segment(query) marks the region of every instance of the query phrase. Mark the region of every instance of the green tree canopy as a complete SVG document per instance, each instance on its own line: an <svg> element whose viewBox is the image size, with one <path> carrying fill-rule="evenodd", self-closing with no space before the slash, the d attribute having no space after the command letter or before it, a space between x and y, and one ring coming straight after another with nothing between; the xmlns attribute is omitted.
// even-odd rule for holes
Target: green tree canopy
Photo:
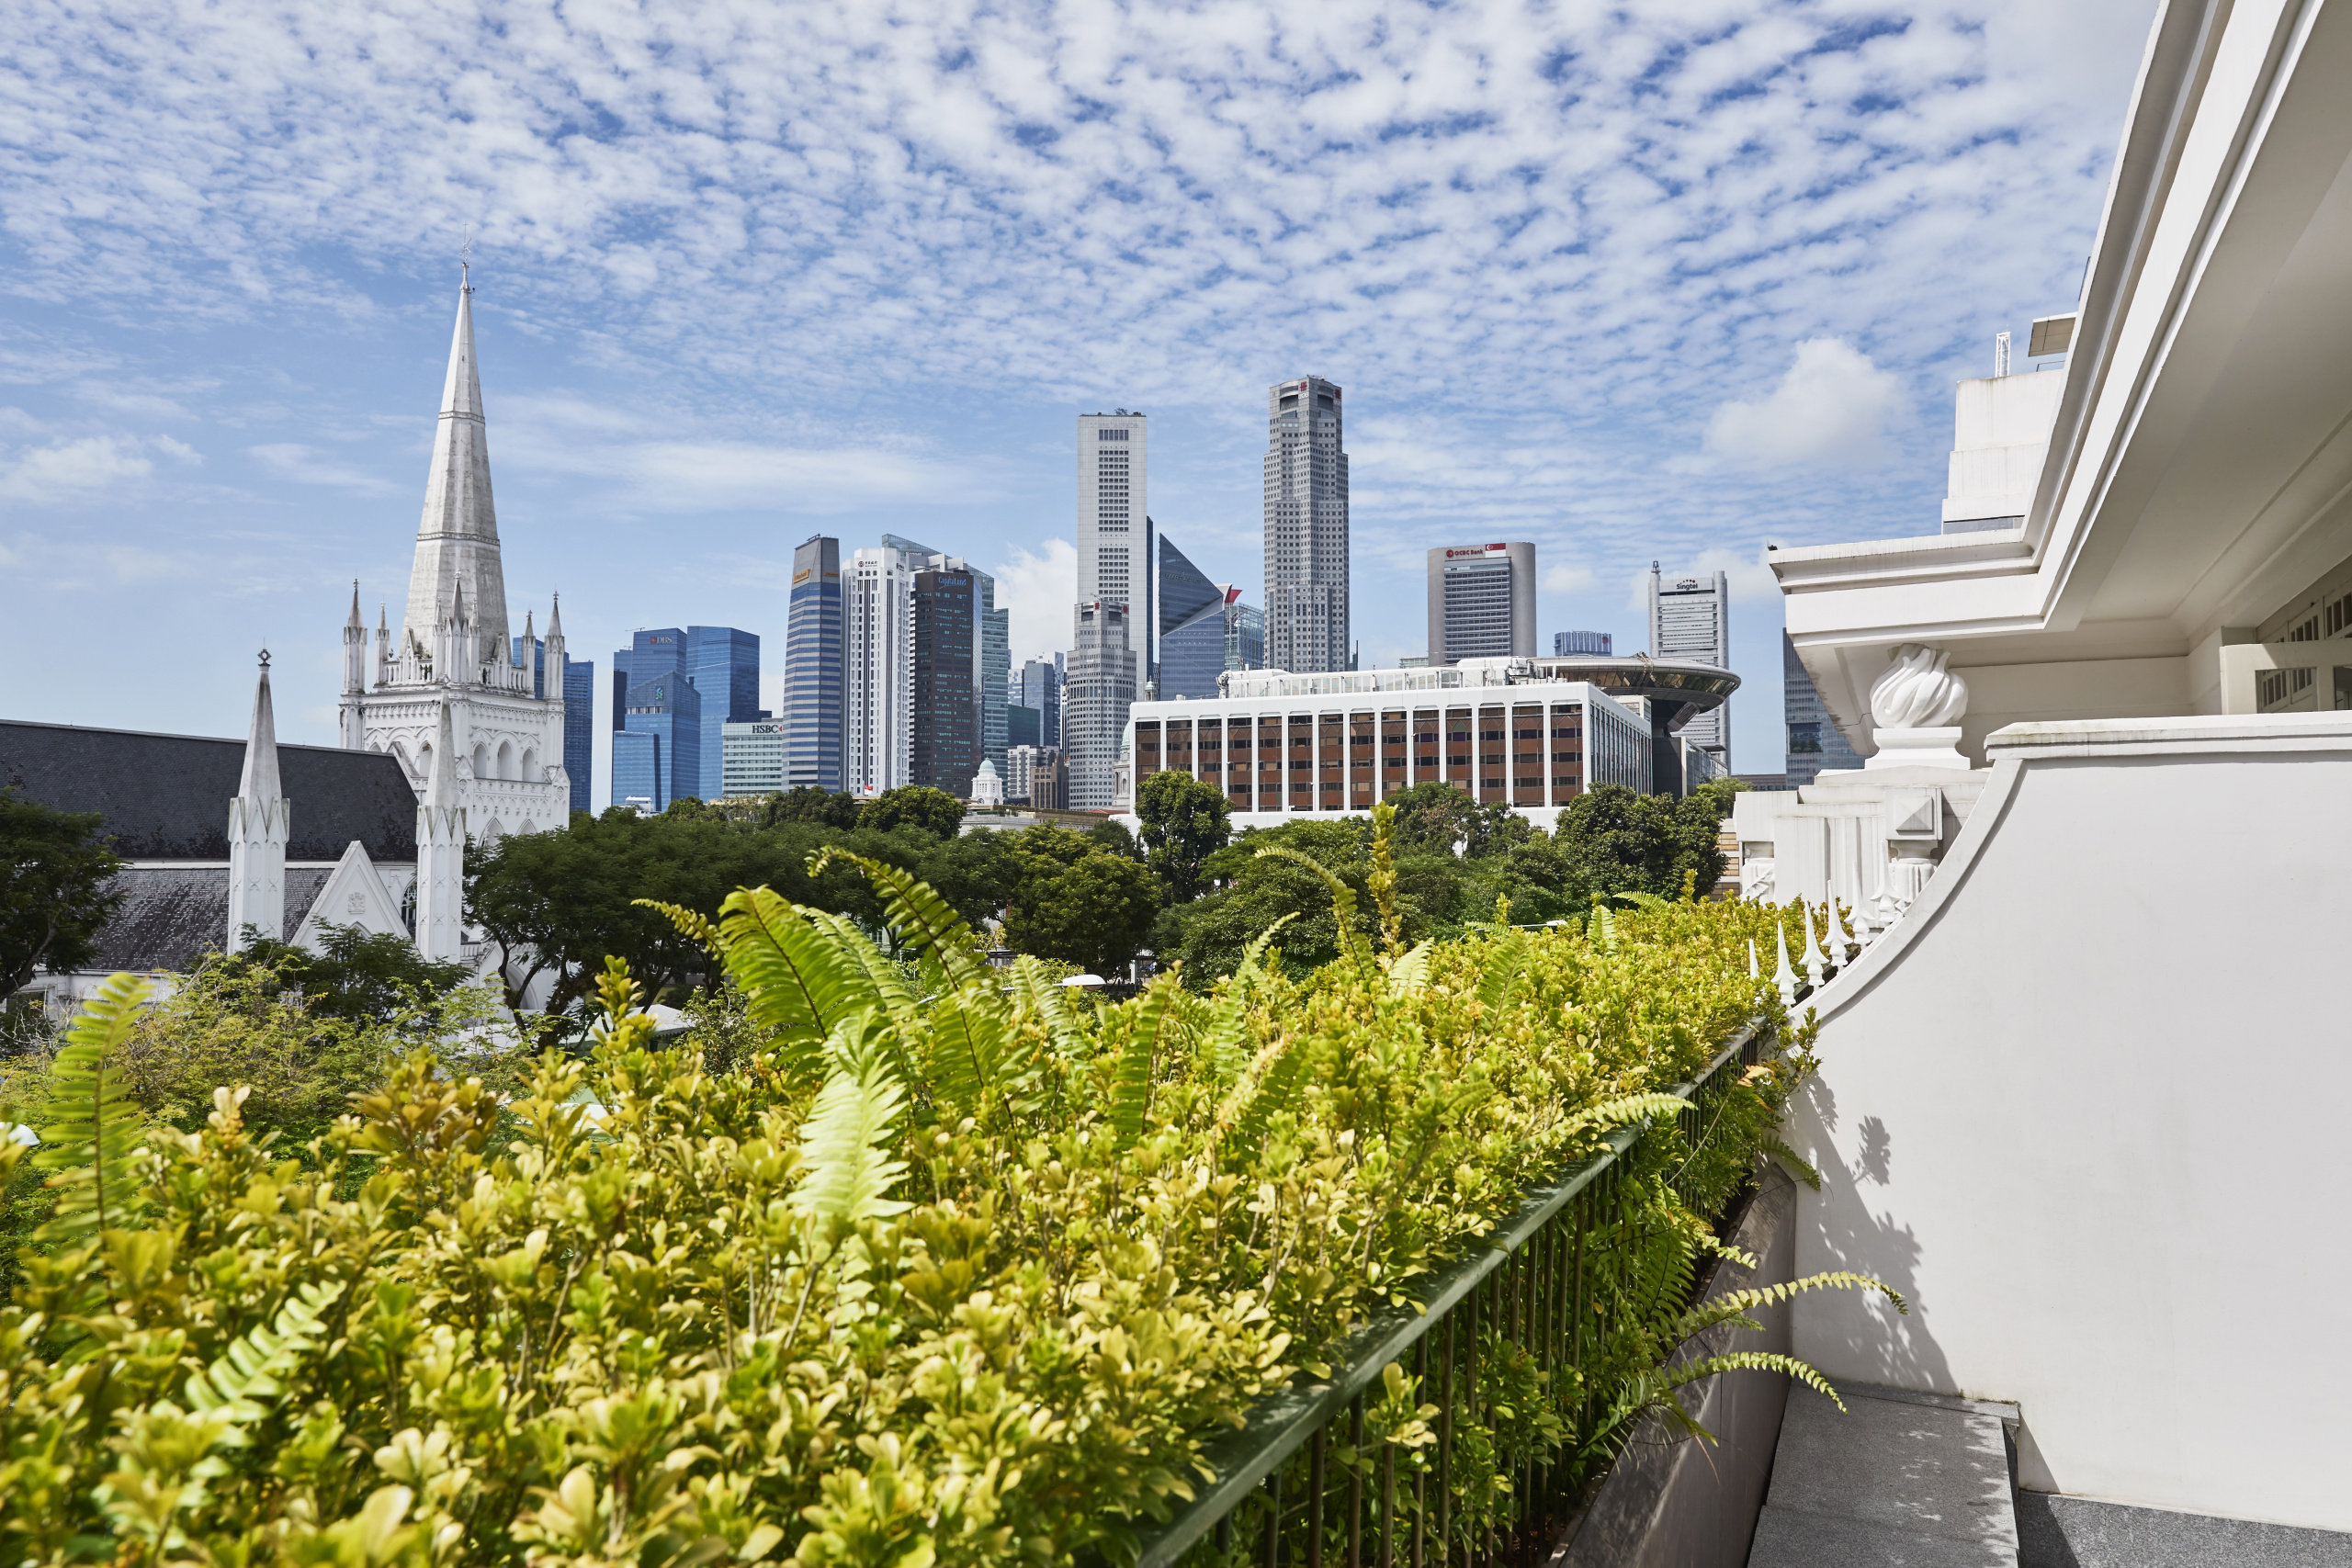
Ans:
<svg viewBox="0 0 2352 1568"><path fill-rule="evenodd" d="M1396 840L1399 851L1435 850L1479 860L1532 838L1536 829L1506 804L1479 802L1462 788L1442 782L1426 782L1399 792L1390 799L1396 811Z"/></svg>
<svg viewBox="0 0 2352 1568"><path fill-rule="evenodd" d="M916 827L941 840L951 839L960 834L966 809L965 802L944 791L925 785L907 785L890 789L864 803L855 826L868 830L887 831L902 827Z"/></svg>
<svg viewBox="0 0 2352 1568"><path fill-rule="evenodd" d="M38 969L68 970L86 967L96 958L96 939L121 899L107 886L122 865L99 835L104 822L101 814L64 812L21 797L14 788L0 789L0 998L28 984Z"/></svg>
<svg viewBox="0 0 2352 1568"><path fill-rule="evenodd" d="M1569 885L1587 897L1635 890L1670 897L1679 896L1687 874L1695 878L1697 889L1704 894L1722 874L1723 859L1716 843L1721 816L1716 800L1729 798L1725 792L1702 791L1679 802L1664 796L1641 795L1620 784L1600 784L1583 792L1561 813L1555 838L1569 874Z"/></svg>
<svg viewBox="0 0 2352 1568"><path fill-rule="evenodd" d="M364 932L357 926L324 925L319 952L267 939L252 941L239 953L215 961L225 976L247 970L267 970L274 984L299 986L309 1016L384 1023L464 985L473 977L469 966L460 962L430 960L419 953L412 940L398 934Z"/></svg>
<svg viewBox="0 0 2352 1568"><path fill-rule="evenodd" d="M1181 909L1159 927L1164 954L1182 957L1187 984L1204 987L1233 970L1248 943L1286 914L1297 917L1278 940L1286 968L1299 974L1337 955L1338 931L1328 885L1307 869L1282 857L1261 857L1260 851L1275 846L1295 850L1328 867L1358 892L1355 925L1375 942L1378 925L1365 885L1371 869L1369 818L1349 818L1333 820L1301 820L1246 832L1204 862L1204 878L1223 885L1222 890ZM1398 902L1410 941L1424 923L1400 864Z"/></svg>
<svg viewBox="0 0 2352 1568"><path fill-rule="evenodd" d="M1161 903L1160 885L1144 866L1133 860L1095 850L1067 864L1043 855L1029 857L1007 908L1004 930L1008 944L1019 952L1072 964L1103 977L1115 977L1146 943Z"/></svg>
<svg viewBox="0 0 2352 1568"><path fill-rule="evenodd" d="M844 830L856 828L865 803L849 792L825 790L816 785L801 785L767 797L765 824L789 821L808 822Z"/></svg>
<svg viewBox="0 0 2352 1568"><path fill-rule="evenodd" d="M1147 865L1167 884L1170 897L1179 902L1188 902L1199 893L1203 862L1229 841L1229 801L1217 786L1179 771L1166 770L1146 778L1136 791L1136 809Z"/></svg>

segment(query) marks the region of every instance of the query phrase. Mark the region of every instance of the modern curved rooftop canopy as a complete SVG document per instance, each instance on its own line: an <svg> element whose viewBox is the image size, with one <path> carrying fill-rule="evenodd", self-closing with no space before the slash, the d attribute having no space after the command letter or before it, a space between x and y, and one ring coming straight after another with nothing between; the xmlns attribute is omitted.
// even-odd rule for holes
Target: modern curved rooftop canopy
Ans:
<svg viewBox="0 0 2352 1568"><path fill-rule="evenodd" d="M1645 656L1565 656L1530 660L1537 678L1587 682L1614 697L1645 699L1666 734L1679 730L1691 716L1721 705L1740 685L1740 678L1730 670L1694 662L1653 660Z"/></svg>

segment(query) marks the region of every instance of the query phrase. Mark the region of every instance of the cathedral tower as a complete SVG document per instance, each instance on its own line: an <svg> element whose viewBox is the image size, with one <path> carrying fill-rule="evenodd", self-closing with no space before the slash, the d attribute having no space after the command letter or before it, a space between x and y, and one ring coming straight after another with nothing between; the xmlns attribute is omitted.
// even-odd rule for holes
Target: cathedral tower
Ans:
<svg viewBox="0 0 2352 1568"><path fill-rule="evenodd" d="M344 747L391 752L401 760L422 800L447 768L442 823L458 822L479 843L509 833L560 827L569 820L571 784L563 766L563 709L560 681L545 693L535 688L531 651L513 647L489 466L486 428L468 283L462 283L402 626L394 641L380 613L371 671L356 594L345 630ZM355 688L355 672L372 674L364 690Z"/></svg>

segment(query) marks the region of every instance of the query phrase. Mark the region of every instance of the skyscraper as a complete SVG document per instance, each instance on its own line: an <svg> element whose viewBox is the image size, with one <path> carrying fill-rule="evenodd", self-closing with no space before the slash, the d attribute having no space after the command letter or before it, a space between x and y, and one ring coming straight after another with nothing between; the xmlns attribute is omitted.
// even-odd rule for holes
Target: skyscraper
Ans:
<svg viewBox="0 0 2352 1568"><path fill-rule="evenodd" d="M1121 409L1110 414L1084 414L1078 419L1076 534L1078 546L1077 599L1080 607L1096 604L1118 608L1121 637L1133 666L1122 679L1104 670L1090 682L1096 700L1111 700L1108 694L1124 689L1130 704L1150 677L1157 651L1150 607L1156 603L1154 528L1148 509L1148 425L1144 415ZM1084 754L1085 746L1102 743L1098 727L1107 722L1108 744L1116 749L1127 717L1123 706L1114 715L1091 715L1088 738L1069 734L1073 796L1083 797L1087 787L1079 781L1101 775L1106 792L1099 804L1110 805L1108 787L1114 757L1096 758Z"/></svg>
<svg viewBox="0 0 2352 1568"><path fill-rule="evenodd" d="M715 775L707 787L702 779L700 732L705 705L699 694L681 671L672 668L633 683L628 694L624 730L614 739L613 800L650 799L651 811L664 811L674 798L716 796L719 781ZM628 737L651 737L652 746Z"/></svg>
<svg viewBox="0 0 2352 1568"><path fill-rule="evenodd" d="M1512 542L1430 548L1427 557L1427 650L1432 666L1450 665L1473 658L1533 658L1536 652L1535 589L1535 547L1532 542Z"/></svg>
<svg viewBox="0 0 2352 1568"><path fill-rule="evenodd" d="M595 699L594 661L567 660L563 660L562 687L564 712L563 748L565 768L570 778L570 810L576 812L590 811ZM551 634L557 624L551 617Z"/></svg>
<svg viewBox="0 0 2352 1568"><path fill-rule="evenodd" d="M923 546L886 535L880 547L856 550L844 574L843 622L844 717L843 789L870 796L910 782L913 661L913 581L936 553Z"/></svg>
<svg viewBox="0 0 2352 1568"><path fill-rule="evenodd" d="M1157 560L1153 620L1154 657L1145 678L1146 690L1162 696L1170 694L1161 666L1167 659L1166 641L1177 629L1219 612L1226 597L1223 587L1209 581L1165 536L1158 536L1155 546Z"/></svg>
<svg viewBox="0 0 2352 1568"><path fill-rule="evenodd" d="M1570 630L1555 633L1554 640L1554 657L1597 656L1611 656L1612 652L1612 633L1589 630Z"/></svg>
<svg viewBox="0 0 2352 1568"><path fill-rule="evenodd" d="M1264 461L1264 553L1267 664L1302 673L1346 670L1351 664L1349 469L1342 441L1341 389L1323 378L1312 377L1277 384L1269 390L1269 447Z"/></svg>
<svg viewBox="0 0 2352 1568"><path fill-rule="evenodd" d="M976 585L971 572L933 567L914 573L912 583L912 654L909 783L936 788L961 798L967 795L983 753L980 748L978 698L974 674L976 660Z"/></svg>
<svg viewBox="0 0 2352 1568"><path fill-rule="evenodd" d="M830 790L842 790L844 735L843 591L838 539L815 535L796 548L787 615L783 722L786 739L785 787L810 785Z"/></svg>
<svg viewBox="0 0 2352 1568"><path fill-rule="evenodd" d="M698 694L701 714L697 742L701 752L697 770L704 797L718 798L723 775L723 736L725 724L752 722L763 716L759 705L760 643L759 636L729 626L688 626L684 662L687 678Z"/></svg>
<svg viewBox="0 0 2352 1568"><path fill-rule="evenodd" d="M1650 655L1657 660L1691 661L1727 669L1729 653L1727 575L1721 571L1664 580L1655 560L1647 584ZM1713 752L1725 773L1732 772L1729 750L1729 701L1690 719L1679 735L1686 743Z"/></svg>
<svg viewBox="0 0 2352 1568"><path fill-rule="evenodd" d="M1011 699L1018 705L1035 710L1040 716L1040 739L1036 744L1057 748L1061 746L1060 723L1061 656L1027 660L1013 675Z"/></svg>
<svg viewBox="0 0 2352 1568"><path fill-rule="evenodd" d="M1078 604L1074 610L1074 645L1069 654L1064 709L1065 754L1069 763L1069 801L1074 809L1102 808L1114 806L1118 751L1135 697L1136 657L1129 639L1130 615L1126 604L1105 600Z"/></svg>

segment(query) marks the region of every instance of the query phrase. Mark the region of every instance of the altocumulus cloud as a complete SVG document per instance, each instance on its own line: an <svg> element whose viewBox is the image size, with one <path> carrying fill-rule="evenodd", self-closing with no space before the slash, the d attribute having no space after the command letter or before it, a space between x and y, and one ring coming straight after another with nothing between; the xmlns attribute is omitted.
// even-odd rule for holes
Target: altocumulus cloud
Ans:
<svg viewBox="0 0 2352 1568"><path fill-rule="evenodd" d="M1890 455L1886 426L1903 414L1902 381L1842 339L1816 338L1800 343L1789 369L1770 393L1755 400L1727 400L1715 411L1704 434L1707 455L1736 468L1765 468L1792 466L1868 467L1883 463Z"/></svg>

